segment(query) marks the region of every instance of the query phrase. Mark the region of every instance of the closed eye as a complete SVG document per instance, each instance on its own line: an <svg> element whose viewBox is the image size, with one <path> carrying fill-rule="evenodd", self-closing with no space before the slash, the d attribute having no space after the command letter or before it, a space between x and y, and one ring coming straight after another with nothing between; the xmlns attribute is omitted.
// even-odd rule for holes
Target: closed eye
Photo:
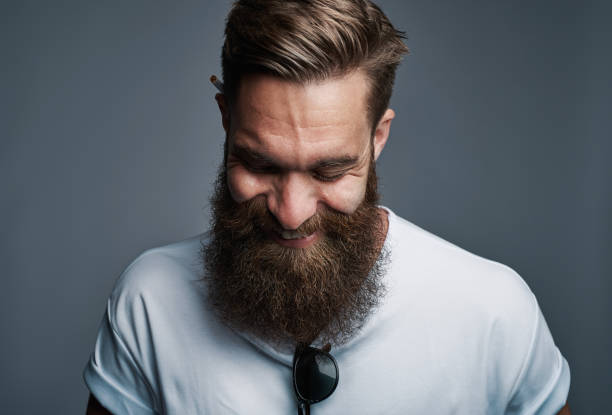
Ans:
<svg viewBox="0 0 612 415"><path fill-rule="evenodd" d="M271 165L259 165L242 161L241 164L249 171L253 173L260 174L270 174L275 173L279 171L279 168L275 166Z"/></svg>
<svg viewBox="0 0 612 415"><path fill-rule="evenodd" d="M311 171L312 177L321 182L333 182L338 180L345 176L348 171L357 165L359 158L356 156L346 155L342 155L337 157L318 160L311 164L307 169ZM230 153L230 157L241 164L245 169L254 174L276 174L283 171L283 167L279 166L274 159L266 155L249 149L239 145L235 145Z"/></svg>
<svg viewBox="0 0 612 415"><path fill-rule="evenodd" d="M329 175L331 174L324 174L316 172L313 172L313 177L317 180L324 182L333 182L338 180L345 176L346 172L342 172L335 174Z"/></svg>
<svg viewBox="0 0 612 415"><path fill-rule="evenodd" d="M247 170L256 174L268 174L278 172L281 168L275 164L274 161L263 155L252 151L244 147L239 146L235 146L230 153L229 157L238 162Z"/></svg>

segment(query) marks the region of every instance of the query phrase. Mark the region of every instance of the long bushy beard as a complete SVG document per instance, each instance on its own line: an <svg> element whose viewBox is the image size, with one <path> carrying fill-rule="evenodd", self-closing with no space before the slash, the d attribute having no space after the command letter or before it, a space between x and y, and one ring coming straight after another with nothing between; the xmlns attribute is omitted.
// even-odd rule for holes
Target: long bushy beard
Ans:
<svg viewBox="0 0 612 415"><path fill-rule="evenodd" d="M279 224L267 209L264 198L260 197L238 204L232 198L228 190L225 168L219 174L214 195L211 199L212 213L210 239L202 249L211 303L226 323L236 329L249 332L271 343L303 342L310 343L316 340L340 345L351 338L361 327L384 293L381 275L384 271L384 254L382 250L385 227L376 205L378 199L376 174L371 160L365 199L354 213L349 215L329 209L319 211L296 230L303 235L319 231L322 237L308 248L291 248L282 246L270 239L269 233L280 230Z"/></svg>

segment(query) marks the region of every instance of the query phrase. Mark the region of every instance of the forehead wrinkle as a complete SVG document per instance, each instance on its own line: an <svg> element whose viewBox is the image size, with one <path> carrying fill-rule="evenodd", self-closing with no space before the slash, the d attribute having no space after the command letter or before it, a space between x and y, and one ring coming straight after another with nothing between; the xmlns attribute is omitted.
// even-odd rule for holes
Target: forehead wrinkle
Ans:
<svg viewBox="0 0 612 415"><path fill-rule="evenodd" d="M248 143L251 148L264 152L298 168L302 168L315 160L349 154L361 156L370 141L371 128L366 116L359 116L366 113L363 90L359 88L359 78L339 78L337 83L292 84L265 76L252 77L253 84L244 83L241 89L235 126L237 142Z"/></svg>
<svg viewBox="0 0 612 415"><path fill-rule="evenodd" d="M269 150L280 145L284 154L292 152L302 154L309 153L311 149L315 151L330 142L337 142L325 151L335 153L339 147L344 148L357 140L359 129L347 122L345 123L331 122L327 124L316 126L295 126L287 123L283 120L270 117L264 114L265 118L279 121L282 125L280 127L273 122L269 122L261 117L257 117L257 122L253 126L242 124L236 132L240 141L247 141Z"/></svg>
<svg viewBox="0 0 612 415"><path fill-rule="evenodd" d="M289 90L281 90L273 97L266 97L256 100L252 98L243 101L244 105L245 121L252 122L266 126L271 124L278 123L295 131L310 128L320 128L349 125L354 125L354 120L350 118L354 112L343 107L339 108L333 104L326 108L316 108L306 105L307 110L303 107L304 103L313 100L312 96L313 92L307 90L308 85L299 85L295 86L304 93L293 93ZM275 100L275 104L267 105L269 100ZM281 111L277 113L268 109L270 108Z"/></svg>
<svg viewBox="0 0 612 415"><path fill-rule="evenodd" d="M354 158L358 160L352 167L360 165L369 153L369 135L361 137L362 133L356 125L340 124L333 124L316 127L303 127L293 128L289 131L284 131L264 121L263 125L251 127L242 123L236 134L236 144L248 148L251 152L261 154L274 161L274 165L286 169L310 170L317 164L321 164L322 161L343 158Z"/></svg>
<svg viewBox="0 0 612 415"><path fill-rule="evenodd" d="M256 129L263 129L266 135L272 135L281 137L287 135L286 127L298 140L302 136L302 132L310 130L314 130L319 134L319 130L339 128L344 129L347 127L352 130L354 122L350 120L344 120L338 115L338 111L331 110L311 110L310 113L300 117L301 111L288 109L285 114L275 115L276 114L266 112L257 106L249 104L247 109L248 117L246 121L250 124L254 124ZM317 114L326 114L321 116ZM314 114L318 115L312 116Z"/></svg>

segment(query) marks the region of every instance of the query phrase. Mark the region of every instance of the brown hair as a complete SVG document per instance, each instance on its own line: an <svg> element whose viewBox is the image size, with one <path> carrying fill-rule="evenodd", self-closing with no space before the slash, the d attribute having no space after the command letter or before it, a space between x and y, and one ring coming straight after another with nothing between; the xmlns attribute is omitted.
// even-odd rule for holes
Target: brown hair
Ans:
<svg viewBox="0 0 612 415"><path fill-rule="evenodd" d="M368 0L237 0L228 15L225 31L225 41L222 51L222 64L225 94L230 102L235 98L241 77L249 73L266 73L286 80L304 83L336 77L358 69L363 70L370 82L368 113L374 129L389 104L396 70L403 54L409 53L403 42L404 33L395 29L379 7Z"/></svg>

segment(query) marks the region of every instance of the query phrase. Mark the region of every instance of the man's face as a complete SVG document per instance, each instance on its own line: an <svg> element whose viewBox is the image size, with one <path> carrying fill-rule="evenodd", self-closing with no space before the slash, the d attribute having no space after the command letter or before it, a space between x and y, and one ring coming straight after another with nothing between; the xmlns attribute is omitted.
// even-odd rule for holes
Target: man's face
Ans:
<svg viewBox="0 0 612 415"><path fill-rule="evenodd" d="M227 134L226 155L212 200L213 220L210 239L203 252L208 277L210 301L229 325L249 331L271 341L289 341L311 342L318 336L334 342L341 342L351 337L376 305L383 291L380 279L384 265L380 253L386 230L386 217L376 205L377 195L374 162L386 140L392 112L388 112L375 130L372 138L365 102L366 85L362 76L357 73L346 77L317 84L299 85L260 75L243 78L235 105L228 112L222 97L218 97Z"/></svg>
<svg viewBox="0 0 612 415"><path fill-rule="evenodd" d="M378 157L386 141L393 112L389 110L378 125L372 141L371 121L368 116L367 102L368 84L363 74L357 71L340 78L319 83L298 84L263 75L253 75L243 78L231 112L222 106L228 140L226 165L229 190L234 200L239 203L256 198L264 199L269 212L278 220L278 229L268 236L283 246L305 248L316 242L321 236L317 233L308 235L294 231L322 208L330 208L341 213L352 214L363 200L372 156Z"/></svg>

